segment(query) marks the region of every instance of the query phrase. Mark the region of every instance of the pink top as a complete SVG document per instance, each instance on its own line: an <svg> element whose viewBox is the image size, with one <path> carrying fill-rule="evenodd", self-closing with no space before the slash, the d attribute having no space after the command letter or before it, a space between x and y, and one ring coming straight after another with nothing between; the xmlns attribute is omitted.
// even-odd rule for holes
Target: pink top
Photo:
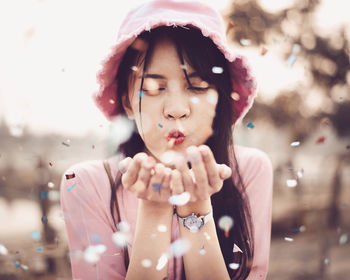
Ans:
<svg viewBox="0 0 350 280"><path fill-rule="evenodd" d="M125 279L126 272L122 250L113 243L112 234L117 231L113 223L109 205L111 193L109 180L101 160L96 160L76 164L66 170L65 174L75 174L74 178L68 180L64 174L61 182L61 205L67 229L72 269L72 275L74 279L95 279L112 280ZM235 146L236 154L243 182L246 187L251 207L254 227L255 253L252 270L247 279L251 280L260 279L265 279L267 274L270 248L272 192L273 175L271 161L265 153L254 148ZM117 192L117 196L120 209L121 220L126 221L130 226L130 239L128 245L129 257L131 253L137 217L138 199L130 192L119 186ZM104 244L107 249L96 264L92 264L85 261L81 254L88 245ZM176 280L181 280L182 258L174 258L169 260L168 271L168 279L175 280L174 269L176 272ZM173 218L171 243L179 238L179 226L175 215ZM117 175L118 156L109 159L113 178ZM236 183L237 179L233 171L233 178Z"/></svg>

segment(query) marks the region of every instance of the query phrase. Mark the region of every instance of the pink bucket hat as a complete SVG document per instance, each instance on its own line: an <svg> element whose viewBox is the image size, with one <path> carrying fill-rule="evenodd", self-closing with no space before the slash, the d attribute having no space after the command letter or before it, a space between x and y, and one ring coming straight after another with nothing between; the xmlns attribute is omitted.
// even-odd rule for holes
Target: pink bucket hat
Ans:
<svg viewBox="0 0 350 280"><path fill-rule="evenodd" d="M238 119L242 119L251 107L257 92L257 86L255 78L252 75L246 60L243 56L235 54L228 46L225 32L226 30L224 22L221 16L217 11L201 2L184 0L155 0L145 3L130 11L120 26L116 44L111 49L110 53L101 63L102 67L97 76L97 80L99 84L99 90L93 94L93 98L97 106L109 120L120 114L122 105L117 103L117 85L115 79L121 61L126 50L143 31L148 31L159 26L181 26L190 25L201 30L203 36L209 37L223 54L227 60L233 87L232 99L235 115L234 124Z"/></svg>

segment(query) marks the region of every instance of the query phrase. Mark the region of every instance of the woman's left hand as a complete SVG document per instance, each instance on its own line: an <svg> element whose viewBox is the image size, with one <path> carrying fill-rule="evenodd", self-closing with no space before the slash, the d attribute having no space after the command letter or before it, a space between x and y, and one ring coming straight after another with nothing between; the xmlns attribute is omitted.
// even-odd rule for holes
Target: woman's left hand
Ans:
<svg viewBox="0 0 350 280"><path fill-rule="evenodd" d="M210 198L212 194L219 192L223 185L223 181L230 177L232 173L231 168L224 164L217 164L213 154L209 147L205 145L198 146L200 147L192 146L187 148L187 159L184 159L183 157L178 158L175 164L176 169L172 171L172 176L171 185L173 194L179 194L186 191L190 193L190 201L195 202L199 200L206 200ZM190 170L187 164L188 159L191 163L191 168Z"/></svg>

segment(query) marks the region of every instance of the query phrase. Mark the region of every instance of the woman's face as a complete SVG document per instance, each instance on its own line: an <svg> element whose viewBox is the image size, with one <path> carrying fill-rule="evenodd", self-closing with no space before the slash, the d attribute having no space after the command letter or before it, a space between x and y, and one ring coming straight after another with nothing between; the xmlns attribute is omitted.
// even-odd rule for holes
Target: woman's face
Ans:
<svg viewBox="0 0 350 280"><path fill-rule="evenodd" d="M129 87L129 91L128 95L130 103L130 107L124 106L125 111L130 119L134 119L136 123L138 131L144 142L146 147L146 152L153 155L156 159L161 160L165 152L170 151L174 151L185 155L186 148L192 145L199 145L205 143L212 133L212 123L215 116L215 111L218 98L218 93L215 88L204 81L197 75L195 71L186 61L184 67L181 63L174 44L169 39L162 39L155 46L155 48L146 70L141 95L141 115L139 112L139 98L143 65L139 66L137 71L133 72L137 79L130 79L135 81ZM192 87L188 84L183 69L186 69Z"/></svg>

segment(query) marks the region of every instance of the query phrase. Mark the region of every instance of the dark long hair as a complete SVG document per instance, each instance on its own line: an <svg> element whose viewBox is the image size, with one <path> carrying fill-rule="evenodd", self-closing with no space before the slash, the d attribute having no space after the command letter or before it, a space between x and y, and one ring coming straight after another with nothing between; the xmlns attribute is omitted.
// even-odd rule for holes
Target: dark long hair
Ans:
<svg viewBox="0 0 350 280"><path fill-rule="evenodd" d="M123 58L116 75L118 96L116 96L118 103L122 105L122 96L127 95L132 75L132 66L140 65L144 62L143 68L145 72L156 43L161 37L165 36L174 42L180 60L183 64L184 59L196 70L202 79L215 86L219 94L215 117L213 121L213 133L206 143L213 152L217 163L229 165L239 177L239 183L237 187L232 179L225 180L221 190L210 197L213 209L213 215L216 227L216 231L227 269L231 279L245 279L250 271L254 254L253 231L249 205L245 190L239 172L239 168L233 147L232 135L233 131L232 121L234 117L231 94L233 86L231 81L226 59L209 37L203 37L199 29L189 26L177 28L162 26L151 30L151 32L144 32L138 36L148 43L148 49L142 52L131 47L128 48ZM136 154L144 151L145 145L137 131L134 131L131 137L117 148L117 152L127 157L132 157ZM219 218L225 215L232 217L234 224L226 238L224 231L218 227ZM114 214L116 198L116 191L121 182L120 173L113 187L111 196L110 207L114 222L115 220ZM223 69L223 74L216 74L211 70L215 65ZM239 263L239 268L234 270L229 267L229 263ZM232 252L235 243L244 253ZM186 279L183 268L182 279ZM123 108L121 114L125 114ZM184 69L185 74L187 79L187 73Z"/></svg>

